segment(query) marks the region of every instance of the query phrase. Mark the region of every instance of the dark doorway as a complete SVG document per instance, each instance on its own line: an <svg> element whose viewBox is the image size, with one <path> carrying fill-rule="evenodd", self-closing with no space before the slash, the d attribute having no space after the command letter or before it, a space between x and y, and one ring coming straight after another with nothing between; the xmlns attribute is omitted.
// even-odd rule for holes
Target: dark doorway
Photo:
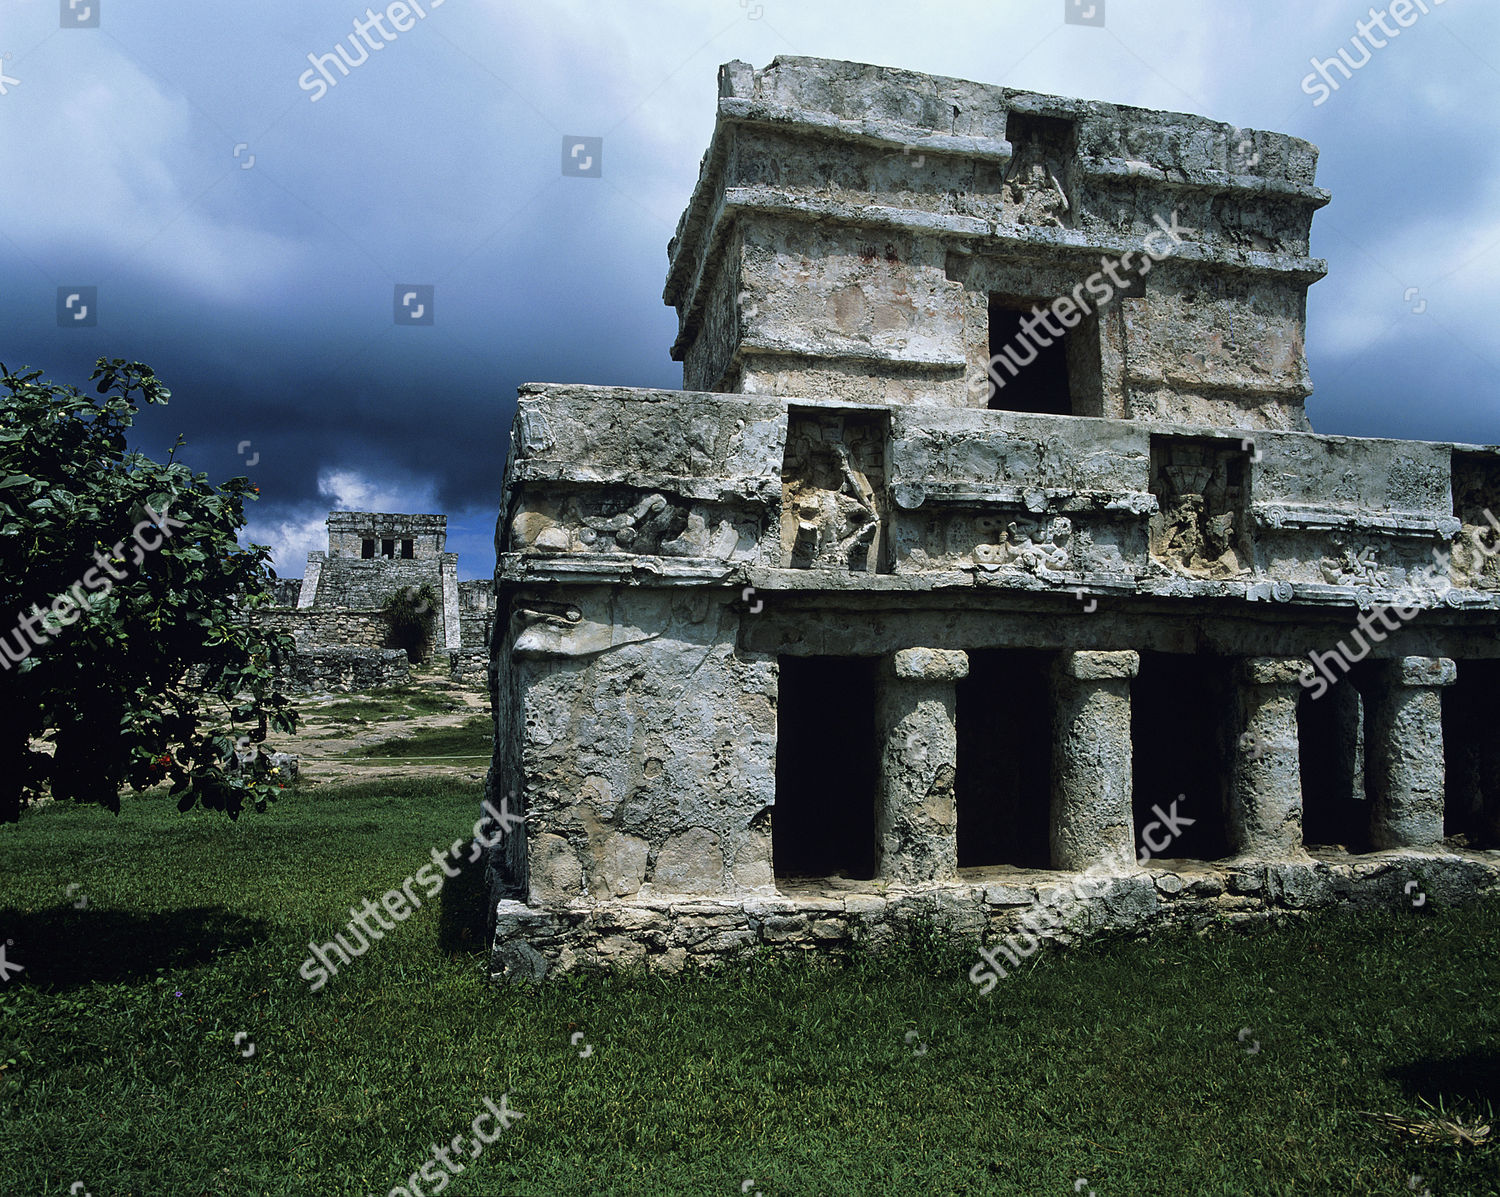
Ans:
<svg viewBox="0 0 1500 1197"><path fill-rule="evenodd" d="M1050 868L1050 790L1052 733L1052 705L1048 673L1055 655L1044 650L971 650L969 676L957 683L957 850L959 867L1007 865L1029 868Z"/></svg>
<svg viewBox="0 0 1500 1197"><path fill-rule="evenodd" d="M1471 846L1486 848L1500 846L1500 739L1494 731L1495 703L1500 683L1500 661L1490 660L1459 661L1457 682L1443 691L1443 732L1446 770L1444 836L1464 835Z"/></svg>
<svg viewBox="0 0 1500 1197"><path fill-rule="evenodd" d="M414 543L412 539L403 539L401 542L401 559L414 559Z"/></svg>
<svg viewBox="0 0 1500 1197"><path fill-rule="evenodd" d="M989 409L1063 415L1073 414L1069 372L1068 334L1053 317L1048 320L1054 330L1065 334L1054 338L1036 316L1036 310L1045 310L1053 301L1040 299L1030 300L991 295L989 302Z"/></svg>
<svg viewBox="0 0 1500 1197"><path fill-rule="evenodd" d="M361 545L361 555L362 559L373 559L375 555L375 543L373 539L363 539Z"/></svg>
<svg viewBox="0 0 1500 1197"><path fill-rule="evenodd" d="M772 827L773 868L777 878L845 876L854 880L875 877L875 818L878 765L875 706L876 684L875 657L780 657L776 766L776 802Z"/></svg>
<svg viewBox="0 0 1500 1197"><path fill-rule="evenodd" d="M1371 807L1366 782L1366 705L1364 699L1371 677L1369 666L1359 663L1347 676L1339 674L1336 681L1328 685L1328 675L1318 675L1323 683L1303 690L1298 703L1298 732L1303 802L1304 844L1309 847L1340 848L1351 853L1370 852Z"/></svg>
<svg viewBox="0 0 1500 1197"><path fill-rule="evenodd" d="M1150 832L1150 840L1166 846L1159 851L1151 848L1154 857L1212 861L1229 854L1224 815L1231 759L1227 741L1232 727L1233 661L1219 656L1142 652L1139 676L1132 683L1133 811L1138 854L1147 843L1143 836L1151 823L1161 824ZM1161 814L1171 815L1174 801L1179 819L1193 819L1192 826L1168 827Z"/></svg>

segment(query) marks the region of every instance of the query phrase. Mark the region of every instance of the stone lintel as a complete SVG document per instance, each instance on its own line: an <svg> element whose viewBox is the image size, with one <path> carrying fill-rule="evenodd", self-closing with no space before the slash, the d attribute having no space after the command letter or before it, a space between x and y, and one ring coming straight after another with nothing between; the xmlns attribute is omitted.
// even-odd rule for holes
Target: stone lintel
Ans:
<svg viewBox="0 0 1500 1197"><path fill-rule="evenodd" d="M1131 679L1138 675L1140 660L1139 654L1132 650L1108 651L1080 650L1063 653L1059 659L1057 668L1063 677L1081 680Z"/></svg>
<svg viewBox="0 0 1500 1197"><path fill-rule="evenodd" d="M1278 657L1253 657L1242 659L1239 668L1240 679L1243 683L1256 686L1298 684L1301 676L1307 671L1308 661L1304 658Z"/></svg>
<svg viewBox="0 0 1500 1197"><path fill-rule="evenodd" d="M969 672L969 658L966 652L958 650L944 650L925 648L910 648L896 651L890 658L891 675L899 679L912 679L933 681L957 680L967 677Z"/></svg>
<svg viewBox="0 0 1500 1197"><path fill-rule="evenodd" d="M1453 659L1408 656L1394 663L1393 680L1399 685L1417 687L1445 687L1454 684L1457 679L1457 667Z"/></svg>

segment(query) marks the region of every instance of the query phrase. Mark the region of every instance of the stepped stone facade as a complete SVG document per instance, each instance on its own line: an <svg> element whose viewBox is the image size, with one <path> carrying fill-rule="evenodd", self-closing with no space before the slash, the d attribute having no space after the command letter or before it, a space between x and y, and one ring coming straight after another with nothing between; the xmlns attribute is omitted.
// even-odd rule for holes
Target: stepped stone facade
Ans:
<svg viewBox="0 0 1500 1197"><path fill-rule="evenodd" d="M795 951L886 939L915 920L996 942L1063 891L1089 893L1037 933L1065 937L1098 927L1270 916L1340 903L1405 902L1410 881L1443 898L1493 888L1500 868L1500 748L1486 722L1500 674L1500 574L1487 529L1500 505L1500 449L1314 435L1306 415L1305 292L1326 270L1309 252L1317 151L1303 140L1209 121L843 62L786 58L720 68L717 127L670 251L665 300L678 310L686 392L543 384L521 388L497 531L495 690L498 725L489 799L525 816L490 855L495 973L533 975L625 961L671 970L773 943Z"/></svg>
<svg viewBox="0 0 1500 1197"><path fill-rule="evenodd" d="M446 552L446 515L334 512L328 515L329 550L310 552L305 573L295 594L295 606L276 606L256 613L262 623L293 635L297 652L290 668L292 690L362 690L407 679L407 652L394 645L381 608L397 592L430 584L437 601L433 614L436 652L446 652L455 673L482 668L489 655L487 645L492 620L493 591L488 581L459 583L456 554ZM291 596L288 582L278 582L277 599Z"/></svg>

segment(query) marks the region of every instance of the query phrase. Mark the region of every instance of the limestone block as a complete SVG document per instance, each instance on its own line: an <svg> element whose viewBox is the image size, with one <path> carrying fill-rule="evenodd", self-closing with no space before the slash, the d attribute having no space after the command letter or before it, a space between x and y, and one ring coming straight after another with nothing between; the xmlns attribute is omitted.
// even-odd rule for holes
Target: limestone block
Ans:
<svg viewBox="0 0 1500 1197"><path fill-rule="evenodd" d="M772 855L772 842L769 830L753 829L742 834L732 848L733 863L730 872L732 887L738 891L749 891L774 887L775 882Z"/></svg>
<svg viewBox="0 0 1500 1197"><path fill-rule="evenodd" d="M934 681L963 679L968 676L969 664L967 653L962 651L920 648L898 650L892 657L892 675L899 679L918 679Z"/></svg>
<svg viewBox="0 0 1500 1197"><path fill-rule="evenodd" d="M1400 659L1396 664L1397 674L1395 681L1401 686L1418 687L1445 687L1453 685L1457 680L1457 665L1452 659L1408 656Z"/></svg>
<svg viewBox="0 0 1500 1197"><path fill-rule="evenodd" d="M1036 891L1028 887L1014 886L1003 884L992 884L984 887L984 900L986 904L997 906L1024 906L1036 900Z"/></svg>
<svg viewBox="0 0 1500 1197"><path fill-rule="evenodd" d="M1139 674L1140 655L1133 651L1074 651L1063 654L1058 663L1059 670L1064 676L1079 680L1131 679Z"/></svg>
<svg viewBox="0 0 1500 1197"><path fill-rule="evenodd" d="M1267 897L1295 909L1307 909L1327 906L1333 901L1334 895L1325 871L1317 865L1292 862L1269 865L1267 871Z"/></svg>
<svg viewBox="0 0 1500 1197"><path fill-rule="evenodd" d="M605 892L620 896L635 894L644 882L650 847L645 839L616 832L607 839L600 854L599 867L602 887Z"/></svg>
<svg viewBox="0 0 1500 1197"><path fill-rule="evenodd" d="M762 925L761 935L768 942L785 942L800 939L809 928L809 920L800 914L791 916L777 916L766 919Z"/></svg>
<svg viewBox="0 0 1500 1197"><path fill-rule="evenodd" d="M724 890L724 863L719 836L707 828L695 827L670 837L658 852L651 883L659 891L689 893L712 893Z"/></svg>
<svg viewBox="0 0 1500 1197"><path fill-rule="evenodd" d="M582 864L572 846L564 837L550 833L541 833L528 842L528 864L530 873L532 902L539 904L563 900L582 894L584 889L584 872Z"/></svg>
<svg viewBox="0 0 1500 1197"><path fill-rule="evenodd" d="M877 919L884 915L888 904L886 899L870 895L851 895L844 899L845 910L850 915L862 920Z"/></svg>

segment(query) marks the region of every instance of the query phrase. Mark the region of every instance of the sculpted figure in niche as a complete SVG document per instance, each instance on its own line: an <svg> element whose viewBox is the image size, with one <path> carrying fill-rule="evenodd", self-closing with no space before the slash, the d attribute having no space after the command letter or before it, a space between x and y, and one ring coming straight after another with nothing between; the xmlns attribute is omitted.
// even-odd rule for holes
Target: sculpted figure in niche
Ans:
<svg viewBox="0 0 1500 1197"><path fill-rule="evenodd" d="M783 482L783 542L793 568L840 569L874 573L878 565L879 537L882 523L876 490L837 430L813 426L795 430L797 434L788 438L788 469Z"/></svg>
<svg viewBox="0 0 1500 1197"><path fill-rule="evenodd" d="M1151 519L1152 556L1160 564L1190 575L1217 579L1238 576L1247 571L1241 557L1245 557L1243 455L1215 447L1186 445L1174 448L1172 458L1159 466L1153 461L1153 493L1157 494L1160 510Z"/></svg>

